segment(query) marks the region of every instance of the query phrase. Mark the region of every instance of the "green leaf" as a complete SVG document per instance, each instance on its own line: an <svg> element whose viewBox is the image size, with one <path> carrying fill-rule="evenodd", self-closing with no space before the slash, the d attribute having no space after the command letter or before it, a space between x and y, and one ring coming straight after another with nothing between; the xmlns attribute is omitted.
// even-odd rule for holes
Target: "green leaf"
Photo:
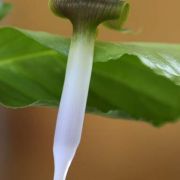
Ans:
<svg viewBox="0 0 180 180"><path fill-rule="evenodd" d="M12 5L8 3L0 3L0 20L1 20L11 11L12 7Z"/></svg>
<svg viewBox="0 0 180 180"><path fill-rule="evenodd" d="M96 42L93 72L87 106L87 111L90 112L113 117L126 117L149 122L155 125L159 125L177 120L180 116L180 45L172 44L136 43L118 43ZM5 106L16 108L30 106L58 106L63 84L64 77L69 45L69 40L58 36L40 32L34 32L11 28L2 28L0 31L0 103Z"/></svg>

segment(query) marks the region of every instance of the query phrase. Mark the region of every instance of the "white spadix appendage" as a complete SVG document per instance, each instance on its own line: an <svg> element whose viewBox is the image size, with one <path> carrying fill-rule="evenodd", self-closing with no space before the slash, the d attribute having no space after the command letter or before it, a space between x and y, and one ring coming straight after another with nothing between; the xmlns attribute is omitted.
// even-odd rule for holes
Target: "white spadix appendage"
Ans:
<svg viewBox="0 0 180 180"><path fill-rule="evenodd" d="M73 26L74 35L72 40L69 54L65 80L63 91L61 98L60 107L58 115L54 144L54 151L55 171L54 180L65 180L67 173L69 167L77 149L80 142L87 98L91 74L93 62L93 57L95 34L97 26L101 23L108 20L118 19L120 15L122 5L124 4L124 0L49 0L49 6L56 15L67 18L70 20Z"/></svg>
<svg viewBox="0 0 180 180"><path fill-rule="evenodd" d="M94 35L77 35L73 38L71 43L67 66L65 80L60 105L57 121L54 143L54 151L55 171L54 180L65 180L68 170L80 142L83 124L86 105L89 87L92 69L93 64L94 40L95 39Z"/></svg>

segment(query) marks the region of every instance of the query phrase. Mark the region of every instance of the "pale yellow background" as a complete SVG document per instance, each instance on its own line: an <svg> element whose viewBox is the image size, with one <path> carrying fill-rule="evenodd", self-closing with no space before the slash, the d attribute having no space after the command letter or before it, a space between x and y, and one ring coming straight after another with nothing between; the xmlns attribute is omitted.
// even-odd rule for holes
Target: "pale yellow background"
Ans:
<svg viewBox="0 0 180 180"><path fill-rule="evenodd" d="M122 120L112 120L90 115L86 115L82 141L75 159L69 173L68 180L180 180L180 123L168 124L161 128L157 129L145 123ZM56 110L51 109L38 109L37 108L22 110L1 110L0 127L0 180L52 180L53 172L52 147L54 130L56 115ZM131 15L126 26L138 31L142 30L142 34L132 35L122 35L116 32L102 28L99 31L99 39L105 40L128 41L156 41L163 42L180 43L180 0L131 0L132 8ZM70 23L53 16L47 6L47 0L10 0L14 5L13 13L2 23L20 27L51 32L69 36L72 30Z"/></svg>

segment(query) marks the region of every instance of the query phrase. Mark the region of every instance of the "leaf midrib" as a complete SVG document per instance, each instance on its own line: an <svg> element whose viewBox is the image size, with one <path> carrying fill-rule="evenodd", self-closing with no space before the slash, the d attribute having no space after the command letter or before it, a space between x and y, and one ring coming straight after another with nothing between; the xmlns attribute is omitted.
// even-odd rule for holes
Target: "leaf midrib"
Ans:
<svg viewBox="0 0 180 180"><path fill-rule="evenodd" d="M58 55L58 53L52 50L44 50L42 51L41 51L34 53L23 55L15 57L5 58L6 59L1 59L0 63L0 67L1 66L11 63L19 61L24 60L35 58L42 57L48 55L53 56Z"/></svg>

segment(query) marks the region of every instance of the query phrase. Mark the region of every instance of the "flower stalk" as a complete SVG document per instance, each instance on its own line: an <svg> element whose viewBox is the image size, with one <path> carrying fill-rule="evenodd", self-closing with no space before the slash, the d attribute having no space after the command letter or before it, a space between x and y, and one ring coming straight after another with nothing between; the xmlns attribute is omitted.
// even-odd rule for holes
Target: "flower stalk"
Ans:
<svg viewBox="0 0 180 180"><path fill-rule="evenodd" d="M69 168L77 149L80 142L87 99L93 63L94 49L95 40L96 36L96 29L98 25L104 21L115 19L119 18L120 10L124 1L120 0L50 0L49 5L52 10L56 15L61 16L67 18L72 22L73 26L73 34L70 47L66 72L63 90L57 119L57 123L55 133L53 152L54 152L54 163L55 167L54 180L65 180Z"/></svg>

